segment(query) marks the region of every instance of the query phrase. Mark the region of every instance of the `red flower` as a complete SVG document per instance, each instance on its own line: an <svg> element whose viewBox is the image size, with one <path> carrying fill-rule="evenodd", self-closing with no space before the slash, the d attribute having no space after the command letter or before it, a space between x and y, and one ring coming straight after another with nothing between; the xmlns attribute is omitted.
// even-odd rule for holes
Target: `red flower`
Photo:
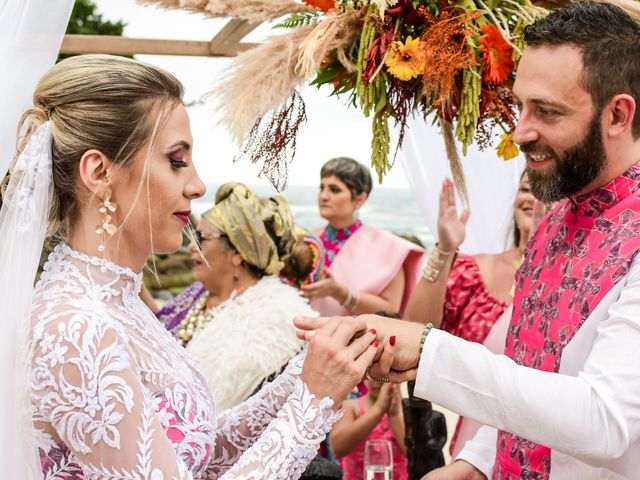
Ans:
<svg viewBox="0 0 640 480"><path fill-rule="evenodd" d="M304 3L312 7L324 11L322 12L327 12L335 8L335 0L303 0L303 4Z"/></svg>
<svg viewBox="0 0 640 480"><path fill-rule="evenodd" d="M499 29L494 25L487 25L482 27L483 36L480 37L481 50L482 54L482 61L484 69L484 78L487 83L499 85L504 83L512 72L514 68L514 62L512 58L512 48L504 39Z"/></svg>

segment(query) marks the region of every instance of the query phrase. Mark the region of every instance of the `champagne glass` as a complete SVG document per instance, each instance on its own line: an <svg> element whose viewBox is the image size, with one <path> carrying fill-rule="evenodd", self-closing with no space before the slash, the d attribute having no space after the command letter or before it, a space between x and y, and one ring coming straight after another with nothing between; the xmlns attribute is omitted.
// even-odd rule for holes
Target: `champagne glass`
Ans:
<svg viewBox="0 0 640 480"><path fill-rule="evenodd" d="M372 440L366 442L365 446L364 461L364 472L365 480L391 480L393 475L393 463L391 442L386 440Z"/></svg>

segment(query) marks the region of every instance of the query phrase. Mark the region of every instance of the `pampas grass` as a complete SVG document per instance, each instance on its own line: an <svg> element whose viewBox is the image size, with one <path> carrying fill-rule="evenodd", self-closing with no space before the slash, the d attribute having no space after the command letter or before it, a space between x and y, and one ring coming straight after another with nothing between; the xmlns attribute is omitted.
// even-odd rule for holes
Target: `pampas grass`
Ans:
<svg viewBox="0 0 640 480"><path fill-rule="evenodd" d="M295 89L307 82L309 78L295 69L299 56L299 47L315 27L308 26L293 30L285 34L273 37L257 47L240 54L234 61L229 70L208 96L216 98L216 110L221 113L221 123L225 125L237 143L241 144L257 120L269 112L278 108L291 96Z"/></svg>
<svg viewBox="0 0 640 480"><path fill-rule="evenodd" d="M195 13L201 13L208 17L217 18L232 17L246 19L252 21L264 21L273 20L289 14L301 12L310 10L306 6L293 0L135 0L141 5L153 5L167 9L180 9Z"/></svg>
<svg viewBox="0 0 640 480"><path fill-rule="evenodd" d="M323 59L331 52L335 50L338 52L338 57L348 71L355 71L355 65L346 58L345 49L352 45L355 40L360 34L362 27L362 16L360 11L346 13L333 10L321 21L305 39L300 46L300 57L295 69L303 76L308 77L316 73Z"/></svg>
<svg viewBox="0 0 640 480"><path fill-rule="evenodd" d="M385 12L387 8L394 6L398 3L398 0L371 0L371 4L376 5L378 9L381 18L383 18Z"/></svg>

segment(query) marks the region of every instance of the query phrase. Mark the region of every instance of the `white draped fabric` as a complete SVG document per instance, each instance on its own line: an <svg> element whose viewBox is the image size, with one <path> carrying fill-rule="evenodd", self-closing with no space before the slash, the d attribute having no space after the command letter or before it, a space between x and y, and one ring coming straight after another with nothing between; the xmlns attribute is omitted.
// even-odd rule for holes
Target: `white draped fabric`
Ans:
<svg viewBox="0 0 640 480"><path fill-rule="evenodd" d="M35 86L42 75L54 64L70 15L74 0L0 0L0 63L3 73L0 79L0 105L3 113L0 119L0 179L4 177L15 151L16 127L21 114L30 105Z"/></svg>
<svg viewBox="0 0 640 480"><path fill-rule="evenodd" d="M48 217L46 207L49 203L51 170L50 155L51 134L48 122L36 134L16 167L21 174L12 179L8 187L6 200L0 213L0 255L3 275L0 275L0 302L4 310L0 320L3 336L0 348L0 384L2 388L0 402L0 421L3 427L0 437L0 469L2 477L20 480L34 477L41 478L38 459L31 445L25 445L20 439L30 437L22 429L29 426L31 422L23 394L26 388L20 382L26 381L16 348L24 342L16 342L31 301L31 287L37 266ZM15 151L16 124L24 110L30 105L34 89L41 76L55 61L73 4L73 0L0 0L0 63L3 74L0 81L0 180L4 177Z"/></svg>
<svg viewBox="0 0 640 480"><path fill-rule="evenodd" d="M506 161L499 158L493 147L481 152L473 145L462 160L468 190L471 213L467 229L466 238L460 249L466 253L499 253L512 246L513 204L524 162L522 158ZM400 157L418 206L430 231L437 237L438 198L443 179L450 174L443 140L438 127L420 118L413 118L409 122Z"/></svg>

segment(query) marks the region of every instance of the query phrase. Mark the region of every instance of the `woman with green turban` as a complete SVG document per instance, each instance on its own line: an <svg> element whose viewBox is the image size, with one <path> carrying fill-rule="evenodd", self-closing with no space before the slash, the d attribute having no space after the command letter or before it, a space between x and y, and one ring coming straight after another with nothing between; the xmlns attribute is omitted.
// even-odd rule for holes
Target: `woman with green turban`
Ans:
<svg viewBox="0 0 640 480"><path fill-rule="evenodd" d="M257 197L245 184L229 183L220 187L216 195L215 206L204 213L196 230L197 244L191 244L194 277L197 281L158 312L157 316L164 324L185 346L188 353L198 364L214 392L218 409L223 410L239 404L277 373L303 348L303 342L296 338L292 317L316 315L297 289L282 282L277 275L291 256L296 239L292 215L285 199L279 196L269 198Z"/></svg>

